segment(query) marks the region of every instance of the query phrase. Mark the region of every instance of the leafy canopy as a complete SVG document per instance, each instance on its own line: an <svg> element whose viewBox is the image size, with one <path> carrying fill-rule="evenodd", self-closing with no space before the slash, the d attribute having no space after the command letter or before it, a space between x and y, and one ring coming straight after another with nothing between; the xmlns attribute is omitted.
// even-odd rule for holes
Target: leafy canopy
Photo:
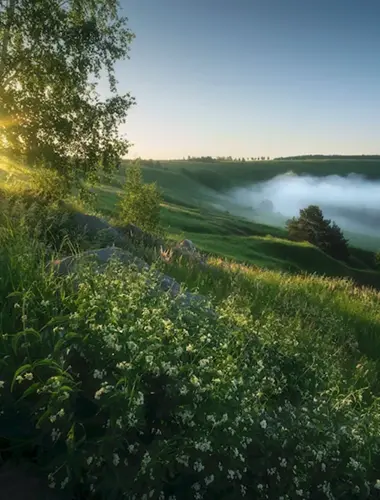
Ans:
<svg viewBox="0 0 380 500"><path fill-rule="evenodd" d="M125 120L128 109L135 102L129 94L121 95L117 94L114 66L116 61L128 57L129 46L134 36L126 25L127 19L120 16L118 0L0 0L0 151L8 155L20 157L31 166L43 166L56 169L69 183L84 177L90 178L97 175L101 170L110 171L127 151L128 142L119 136L118 128ZM105 77L109 80L109 97L102 101L97 91L99 80Z"/></svg>

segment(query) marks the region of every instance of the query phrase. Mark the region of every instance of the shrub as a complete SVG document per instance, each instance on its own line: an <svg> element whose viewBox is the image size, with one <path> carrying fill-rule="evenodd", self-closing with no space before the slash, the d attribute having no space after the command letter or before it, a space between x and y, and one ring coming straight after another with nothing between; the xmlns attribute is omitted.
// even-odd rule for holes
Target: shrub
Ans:
<svg viewBox="0 0 380 500"><path fill-rule="evenodd" d="M156 184L144 184L140 164L133 163L128 166L126 172L126 181L123 194L119 204L119 216L123 224L128 224L133 223L143 230L153 234L160 233L160 206L162 199Z"/></svg>
<svg viewBox="0 0 380 500"><path fill-rule="evenodd" d="M336 223L324 218L322 211L318 206L310 205L309 207L300 210L300 214L298 218L294 217L287 222L287 229L290 238L299 241L308 241L333 257L345 261L348 259L349 255L348 241L344 238L342 231Z"/></svg>

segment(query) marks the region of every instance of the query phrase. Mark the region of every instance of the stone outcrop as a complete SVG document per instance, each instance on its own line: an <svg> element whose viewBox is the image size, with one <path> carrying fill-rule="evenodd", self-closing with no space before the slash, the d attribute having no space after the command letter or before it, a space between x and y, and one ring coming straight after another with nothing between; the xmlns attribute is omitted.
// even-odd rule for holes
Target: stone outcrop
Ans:
<svg viewBox="0 0 380 500"><path fill-rule="evenodd" d="M125 250L115 247L105 247L107 248L96 249L83 252L77 255L72 255L59 260L52 261L53 270L59 275L64 276L76 272L80 265L90 261L94 261L98 264L100 273L112 259L116 259L126 265L135 265L141 271L149 271L150 267L145 261L135 256L131 253ZM158 271L154 271L162 290L169 293L174 297L179 296L181 292L181 285L173 278ZM185 291L180 297L185 305L196 302L204 302L206 299L202 296Z"/></svg>

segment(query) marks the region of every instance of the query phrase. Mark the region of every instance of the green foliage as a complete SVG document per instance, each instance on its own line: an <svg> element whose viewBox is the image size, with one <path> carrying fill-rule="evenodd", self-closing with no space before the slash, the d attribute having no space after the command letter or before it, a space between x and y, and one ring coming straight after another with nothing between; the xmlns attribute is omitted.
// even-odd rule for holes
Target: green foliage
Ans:
<svg viewBox="0 0 380 500"><path fill-rule="evenodd" d="M61 175L55 170L43 168L36 168L32 170L31 178L30 189L34 194L36 198L44 199L49 202L56 202L65 198L69 193L70 187L65 177Z"/></svg>
<svg viewBox="0 0 380 500"><path fill-rule="evenodd" d="M113 67L115 62L126 57L133 35L126 26L126 20L118 15L118 0L74 0L69 2L56 0L41 0L34 2L27 0L8 0L0 3L0 149L8 155L15 155L26 160L28 165L55 169L72 182L84 176L96 178L100 170L109 170L116 166L120 157L127 151L127 142L119 137L118 129L133 101L129 94L118 96ZM105 73L108 77L111 96L102 102L96 90L100 76Z"/></svg>
<svg viewBox="0 0 380 500"><path fill-rule="evenodd" d="M148 233L155 234L160 233L160 211L161 195L155 183L146 184L143 180L140 164L135 163L128 166L126 173L126 178L125 187L119 205L119 217L123 224L127 225L132 223Z"/></svg>
<svg viewBox="0 0 380 500"><path fill-rule="evenodd" d="M349 256L348 242L344 237L340 228L333 222L324 218L322 211L318 206L310 205L309 207L300 210L300 214L298 218L294 217L287 222L287 229L290 238L297 241L307 241L314 245L335 258L342 260L347 260Z"/></svg>
<svg viewBox="0 0 380 500"><path fill-rule="evenodd" d="M377 295L367 290L355 295L350 284L312 279L283 279L267 273L237 276L231 270L209 273L209 284L218 292L223 279L229 288L214 306L208 302L184 303L182 294L175 299L161 290L155 274L112 262L103 273L96 273L91 265L82 268L76 277L57 278L47 270L43 244L30 238L20 227L12 226L0 233L1 299L0 347L1 361L0 400L1 454L31 458L44 472L51 487L67 493L69 498L117 498L150 495L152 499L245 498L364 498L375 494L380 446L378 357L373 361L364 354L356 336L370 330L342 315L342 297L348 302L346 311L353 315L360 304L378 320ZM330 289L335 288L333 308Z"/></svg>

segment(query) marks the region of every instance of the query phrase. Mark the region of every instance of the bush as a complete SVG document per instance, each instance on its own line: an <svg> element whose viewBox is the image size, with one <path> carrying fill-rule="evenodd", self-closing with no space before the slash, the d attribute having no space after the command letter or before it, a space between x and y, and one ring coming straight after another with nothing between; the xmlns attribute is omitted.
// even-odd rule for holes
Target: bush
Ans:
<svg viewBox="0 0 380 500"><path fill-rule="evenodd" d="M162 199L156 184L144 184L140 164L133 163L128 166L126 172L126 179L125 188L119 206L119 216L123 224L134 224L143 230L153 234L160 233L160 206Z"/></svg>
<svg viewBox="0 0 380 500"><path fill-rule="evenodd" d="M309 205L311 206L300 210L300 214L298 218L294 217L287 222L287 229L290 238L297 241L308 241L336 259L347 261L349 257L349 252L348 243L339 227L336 223L324 218L322 211L318 206Z"/></svg>

